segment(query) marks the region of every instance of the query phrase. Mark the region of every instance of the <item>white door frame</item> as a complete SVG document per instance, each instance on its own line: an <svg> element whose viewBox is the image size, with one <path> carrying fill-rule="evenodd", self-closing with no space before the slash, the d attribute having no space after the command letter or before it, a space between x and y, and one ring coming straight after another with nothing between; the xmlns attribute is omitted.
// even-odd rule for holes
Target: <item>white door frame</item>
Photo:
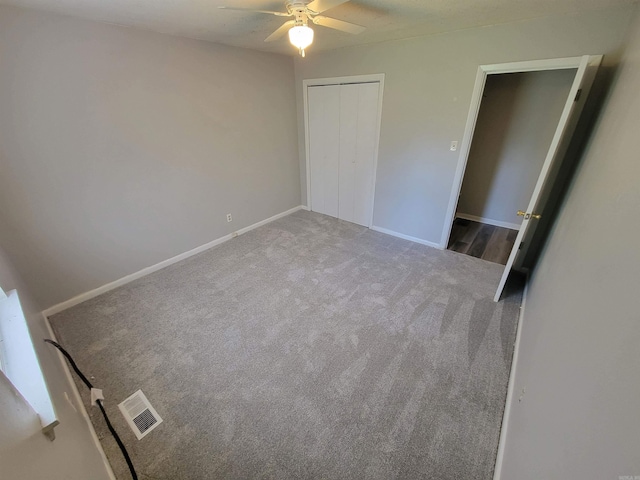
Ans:
<svg viewBox="0 0 640 480"><path fill-rule="evenodd" d="M372 194L370 211L368 215L367 227L371 228L373 224L373 217L377 171L379 144L382 110L382 106L385 74L369 74L365 75L311 79L303 79L303 94L305 141L306 173L307 196L306 203L306 209L312 210L311 195L310 160L309 131L308 102L308 87L365 83L379 83L377 128L376 132L373 165Z"/></svg>
<svg viewBox="0 0 640 480"><path fill-rule="evenodd" d="M498 74L570 69L578 69L583 56L572 57L496 64L479 66L477 73L466 124L461 146L449 202L439 248L446 249L448 244L455 216L469 155L486 81L488 75Z"/></svg>

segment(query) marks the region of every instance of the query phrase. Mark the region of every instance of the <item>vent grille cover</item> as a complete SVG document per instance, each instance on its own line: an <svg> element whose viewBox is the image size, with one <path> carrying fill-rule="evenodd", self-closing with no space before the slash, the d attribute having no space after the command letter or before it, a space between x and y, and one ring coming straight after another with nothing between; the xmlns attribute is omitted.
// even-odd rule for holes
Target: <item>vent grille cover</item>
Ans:
<svg viewBox="0 0 640 480"><path fill-rule="evenodd" d="M118 407L136 436L140 440L160 424L162 420L156 411L151 405L142 391L140 389L118 405Z"/></svg>

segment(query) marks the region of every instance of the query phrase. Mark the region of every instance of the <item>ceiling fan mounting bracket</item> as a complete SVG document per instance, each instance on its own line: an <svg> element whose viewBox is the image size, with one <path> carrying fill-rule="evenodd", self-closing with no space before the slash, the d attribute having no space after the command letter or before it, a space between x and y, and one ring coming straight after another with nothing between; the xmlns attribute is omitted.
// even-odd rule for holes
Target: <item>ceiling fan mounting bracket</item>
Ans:
<svg viewBox="0 0 640 480"><path fill-rule="evenodd" d="M293 13L297 11L301 11L304 12L308 11L311 12L311 10L307 10L307 9L306 5L310 2L302 0L301 0L287 0L285 3L286 8L289 13Z"/></svg>
<svg viewBox="0 0 640 480"><path fill-rule="evenodd" d="M307 25L309 19L312 19L313 15L317 15L317 13L307 8L306 5L309 2L302 0L287 0L286 5L287 12L292 16L296 17L295 18L296 25Z"/></svg>

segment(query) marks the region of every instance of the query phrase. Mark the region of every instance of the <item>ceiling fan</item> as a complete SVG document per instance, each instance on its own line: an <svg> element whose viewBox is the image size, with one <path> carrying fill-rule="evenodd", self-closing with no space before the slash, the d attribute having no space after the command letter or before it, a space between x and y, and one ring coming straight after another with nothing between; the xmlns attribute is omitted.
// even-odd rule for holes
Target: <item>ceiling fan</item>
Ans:
<svg viewBox="0 0 640 480"><path fill-rule="evenodd" d="M270 42L278 39L288 32L289 40L299 51L301 56L305 57L305 49L313 42L314 32L308 25L309 21L314 24L353 34L358 34L365 30L365 27L319 14L344 3L350 0L315 0L311 1L305 0L287 0L285 4L286 12L248 9L222 6L217 8L223 9L262 13L283 17L295 17L288 21L266 38L264 42Z"/></svg>

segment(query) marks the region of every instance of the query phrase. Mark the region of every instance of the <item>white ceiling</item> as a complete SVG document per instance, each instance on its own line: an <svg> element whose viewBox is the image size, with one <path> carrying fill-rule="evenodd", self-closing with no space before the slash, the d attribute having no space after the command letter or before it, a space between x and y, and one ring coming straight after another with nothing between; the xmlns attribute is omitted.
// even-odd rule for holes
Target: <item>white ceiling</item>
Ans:
<svg viewBox="0 0 640 480"><path fill-rule="evenodd" d="M473 27L503 23L537 17L569 13L633 3L638 0L354 0L327 11L324 15L359 24L368 28L365 32L356 36L314 25L316 39L309 52L437 33ZM274 43L264 43L264 39L287 19L256 13L219 10L217 6L237 7L284 11L284 1L264 0L0 0L0 4L4 4L54 12L104 22L141 28L181 36L206 40L240 47L296 55L295 49L289 45L286 36Z"/></svg>

